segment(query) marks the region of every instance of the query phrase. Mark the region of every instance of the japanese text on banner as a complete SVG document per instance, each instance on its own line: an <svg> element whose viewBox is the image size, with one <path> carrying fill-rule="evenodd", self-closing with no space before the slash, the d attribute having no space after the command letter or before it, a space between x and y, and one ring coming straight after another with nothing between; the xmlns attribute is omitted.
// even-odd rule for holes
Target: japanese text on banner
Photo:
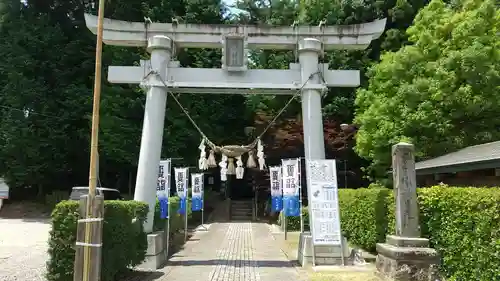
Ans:
<svg viewBox="0 0 500 281"><path fill-rule="evenodd" d="M170 172L171 163L170 159L166 159L168 160L164 160L160 161L157 185L157 196L159 199L162 198L168 198L170 194L170 176L171 170Z"/></svg>
<svg viewBox="0 0 500 281"><path fill-rule="evenodd" d="M299 171L300 167L300 163L299 159L288 159L286 160L282 160L282 171L283 193L283 205L284 215L287 217L293 217L300 216L301 211L300 200L300 187L299 189L300 181L300 175Z"/></svg>
<svg viewBox="0 0 500 281"><path fill-rule="evenodd" d="M281 167L279 166L274 166L269 168L270 174L271 194L272 197L281 197L283 193L281 181Z"/></svg>
<svg viewBox="0 0 500 281"><path fill-rule="evenodd" d="M204 180L203 182L204 175L201 173L196 173L191 175L192 187L192 200L191 204L192 208L192 211L199 211L203 209L203 202L204 184Z"/></svg>
<svg viewBox="0 0 500 281"><path fill-rule="evenodd" d="M188 179L187 180L188 172L188 168L175 168L176 186L177 196L181 198L185 198L187 197Z"/></svg>
<svg viewBox="0 0 500 281"><path fill-rule="evenodd" d="M280 212L283 208L283 193L282 186L281 167L279 166L274 166L269 168L270 173L271 195L271 210L273 213Z"/></svg>
<svg viewBox="0 0 500 281"><path fill-rule="evenodd" d="M188 168L175 168L174 171L175 171L175 175L176 187L177 195L180 199L178 213L182 215L186 215L187 206L188 184Z"/></svg>
<svg viewBox="0 0 500 281"><path fill-rule="evenodd" d="M299 189L298 191L299 177L299 159L289 159L287 160L282 160L283 173L282 177L283 185L283 196L289 196L298 195Z"/></svg>

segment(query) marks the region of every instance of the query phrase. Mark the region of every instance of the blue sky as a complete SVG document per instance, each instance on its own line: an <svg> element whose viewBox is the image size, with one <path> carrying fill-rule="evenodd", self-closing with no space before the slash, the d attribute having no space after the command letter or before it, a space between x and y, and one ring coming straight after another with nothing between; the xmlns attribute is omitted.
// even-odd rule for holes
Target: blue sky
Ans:
<svg viewBox="0 0 500 281"><path fill-rule="evenodd" d="M222 1L228 5L232 5L237 1L235 0L224 0Z"/></svg>
<svg viewBox="0 0 500 281"><path fill-rule="evenodd" d="M227 6L231 6L235 4L236 2L236 0L223 0L221 1L227 5ZM245 12L245 11L234 8L229 8L230 12L232 13Z"/></svg>

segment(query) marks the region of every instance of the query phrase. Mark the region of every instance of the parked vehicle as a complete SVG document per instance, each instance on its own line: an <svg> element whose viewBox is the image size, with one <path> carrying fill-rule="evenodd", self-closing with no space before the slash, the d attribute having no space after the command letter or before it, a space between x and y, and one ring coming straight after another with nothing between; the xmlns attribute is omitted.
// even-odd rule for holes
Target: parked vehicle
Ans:
<svg viewBox="0 0 500 281"><path fill-rule="evenodd" d="M104 200L124 200L123 196L120 193L117 189L106 188L102 187L97 187L96 190L96 195L102 195L104 196ZM77 187L73 187L70 196L69 200L79 200L81 196L86 195L89 193L89 187L87 186L81 186Z"/></svg>
<svg viewBox="0 0 500 281"><path fill-rule="evenodd" d="M3 204L3 200L9 199L9 187L1 177L0 180L0 210Z"/></svg>

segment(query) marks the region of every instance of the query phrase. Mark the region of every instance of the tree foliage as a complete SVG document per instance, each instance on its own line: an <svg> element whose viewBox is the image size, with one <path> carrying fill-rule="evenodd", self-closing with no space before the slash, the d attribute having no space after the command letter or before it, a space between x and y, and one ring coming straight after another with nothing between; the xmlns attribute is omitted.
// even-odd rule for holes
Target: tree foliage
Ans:
<svg viewBox="0 0 500 281"><path fill-rule="evenodd" d="M355 122L362 127L357 136L357 144L356 149L359 155L372 160L372 168L375 175L382 175L390 165L390 146L400 141L407 141L415 143L419 158L435 156L471 145L500 139L500 122L498 111L500 104L500 39L498 35L500 24L500 13L493 0L465 0L451 5L439 0L433 0L429 5L420 11L413 24L407 32L411 44L395 52L389 52L383 55L380 63L371 68L369 74L369 87L358 90L356 102L357 109Z"/></svg>
<svg viewBox="0 0 500 281"><path fill-rule="evenodd" d="M42 192L57 187L66 189L74 185L85 185L88 178L89 146L95 54L95 36L86 29L83 12L96 13L96 1L52 0L0 0L0 173L12 187L36 187ZM363 1L343 0L306 0L238 1L237 6L249 13L229 19L227 10L220 0L181 1L163 0L113 0L106 3L105 16L116 19L142 22L146 16L157 22L166 22L175 17L182 23L199 23L214 24L235 23L289 25L293 23L317 25L324 18L328 25L362 23L384 17L388 18L386 32L365 51L335 51L326 53L322 60L329 63L331 69L361 69L363 86L368 87L366 92L360 91L358 120L364 120L364 111L368 112L368 92L377 92L373 85L369 85L365 73L378 60L381 53L397 50L408 42L409 35L414 48L432 49L424 46L419 34L429 33L428 46L436 38L427 26L446 27L443 20L430 25L433 20L446 18L456 23L468 16L457 17L451 9L443 6L444 16L420 17L421 28L414 27L410 33L405 33L420 8L427 4L429 0L367 0ZM100 180L103 185L125 189L133 184L137 166L145 98L143 91L135 85L115 85L104 83L101 96L99 147ZM286 102L288 97L184 94L178 96L181 103L212 141L222 144L246 142L243 127L252 124L255 110L263 110L266 116L273 116ZM173 99L168 97L162 157L182 157L185 164L195 163L200 135ZM334 124L349 123L354 115L355 88L336 88L330 90L323 100L326 127L327 144L336 142L339 131L330 127ZM416 65L420 65L432 55L455 62L448 67L469 66L468 72L460 75L455 79L472 79L471 68L482 72L481 64L470 66L470 61L484 52L468 43L487 44L487 35L471 41L464 34L454 49L448 46L444 37L432 54L424 53ZM484 90L483 84L494 85L493 75L482 75L475 77L482 82L469 88L451 87L460 83L448 83L452 96L475 97L476 113L468 113L461 120L475 120L480 117L477 108L490 113L482 119L491 119L496 102L489 105L477 97L477 93ZM150 57L143 48L128 48L105 45L103 56L104 79L108 65L137 65L140 60ZM178 49L174 56L185 67L220 67L220 50L196 49ZM288 68L289 63L298 60L294 51L257 51L252 54L252 68ZM364 126L358 145L361 155L370 159L383 159L383 139L368 145L367 133L371 126ZM445 125L442 135L453 137L463 135L464 144L471 142L472 134L452 130L460 118L455 117ZM283 117L287 120L300 116L300 104L294 102ZM449 111L465 101L445 98ZM479 120L470 126L470 130L479 126L484 133L490 124ZM348 152L349 163L363 164ZM425 153L439 150L441 146L429 146ZM300 126L293 130L287 134L300 135ZM433 139L432 128L425 131L427 138ZM420 75L417 70L408 72L400 75ZM475 139L488 139L487 134L480 134ZM487 23L480 22L482 30L486 30ZM470 45L467 55L461 51ZM458 96L458 88L467 93ZM410 138L418 133L405 133ZM468 7L467 11L480 11Z"/></svg>
<svg viewBox="0 0 500 281"><path fill-rule="evenodd" d="M98 4L93 1L28 0L24 1L2 0L0 4L0 109L0 173L12 187L34 187L43 193L55 188L67 189L75 185L85 185L88 179L90 126L91 116L95 53L95 36L87 30L83 15L85 11L95 13ZM100 177L103 185L126 189L127 184L133 184L137 163L144 110L144 93L135 85L114 85L104 82L101 95L101 117L99 138L99 157ZM143 21L146 15L154 21L165 21L175 17L182 22L193 23L224 23L226 10L219 0L181 1L152 0L148 1L115 0L106 2L105 17L133 21ZM177 97L199 125L214 142L227 144L239 141L244 137L243 128L246 124L245 97L236 95L196 95L186 94ZM169 96L168 101L163 146L162 157L183 157L185 163L194 163L201 137L176 103ZM103 56L103 82L109 65L132 65L149 56L144 49L105 46ZM177 50L175 57L183 66L214 67L220 64L220 52L213 50L195 49Z"/></svg>

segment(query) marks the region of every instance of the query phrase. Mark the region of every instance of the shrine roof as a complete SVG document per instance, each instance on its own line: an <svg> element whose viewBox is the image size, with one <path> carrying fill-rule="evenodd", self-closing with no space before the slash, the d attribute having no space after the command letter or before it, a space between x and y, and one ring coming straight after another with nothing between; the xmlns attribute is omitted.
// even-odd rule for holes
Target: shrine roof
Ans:
<svg viewBox="0 0 500 281"><path fill-rule="evenodd" d="M477 145L467 147L460 150L431 159L430 159L416 163L416 167L417 175L448 173L477 170L481 169L500 168L500 141L493 142Z"/></svg>

